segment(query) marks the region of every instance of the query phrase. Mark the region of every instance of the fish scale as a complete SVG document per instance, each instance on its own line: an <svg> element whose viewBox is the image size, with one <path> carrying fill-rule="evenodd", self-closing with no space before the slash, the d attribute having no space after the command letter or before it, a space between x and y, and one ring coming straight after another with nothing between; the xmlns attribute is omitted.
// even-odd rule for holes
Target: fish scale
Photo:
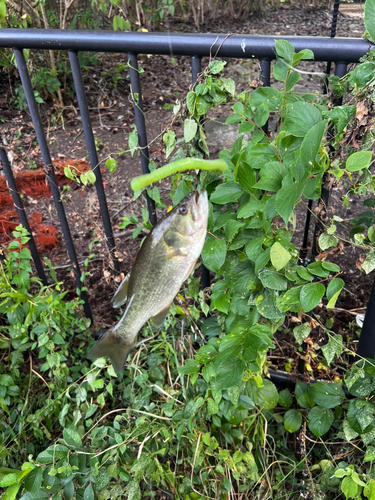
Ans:
<svg viewBox="0 0 375 500"><path fill-rule="evenodd" d="M138 254L133 268L130 275L126 277L120 285L114 297L114 308L126 302L126 309L118 324L108 330L102 339L97 342L89 352L87 358L92 359L108 356L117 374L121 379L123 366L139 331L146 322L151 318L157 327L161 326L175 297L181 286L192 270L201 252L205 240L208 215L208 200L206 191L202 190L200 194L193 192L183 199L174 209L161 219L146 238Z"/></svg>

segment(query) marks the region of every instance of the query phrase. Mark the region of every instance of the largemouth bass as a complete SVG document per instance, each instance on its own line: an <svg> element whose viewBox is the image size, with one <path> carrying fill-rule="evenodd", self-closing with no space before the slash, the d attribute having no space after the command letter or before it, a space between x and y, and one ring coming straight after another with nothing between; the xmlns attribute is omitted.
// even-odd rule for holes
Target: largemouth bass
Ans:
<svg viewBox="0 0 375 500"><path fill-rule="evenodd" d="M150 318L156 328L160 328L164 322L170 307L182 284L190 274L202 250L206 235L208 214L208 201L207 192L202 190L200 194L194 192L185 197L175 208L164 216L152 230L145 240L138 254L133 268L120 285L113 299L113 306L118 307L126 303L126 308L124 314L118 323L107 331L88 353L87 357L92 360L102 357L109 357L116 373L122 378L122 369L139 331Z"/></svg>

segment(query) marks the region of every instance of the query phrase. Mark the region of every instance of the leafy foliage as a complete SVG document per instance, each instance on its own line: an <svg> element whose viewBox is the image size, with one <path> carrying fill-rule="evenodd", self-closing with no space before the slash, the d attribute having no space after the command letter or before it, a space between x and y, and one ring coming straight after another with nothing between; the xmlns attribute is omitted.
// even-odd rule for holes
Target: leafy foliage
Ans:
<svg viewBox="0 0 375 500"><path fill-rule="evenodd" d="M172 181L171 199L176 205L190 190L205 187L210 197L209 233L201 256L214 278L211 290L199 290L199 279L190 277L158 336L148 324L142 332L148 338L148 348L128 364L123 384L102 358L90 365L84 358L87 342L86 323L79 314L80 301L67 301L59 283L45 288L33 275L24 231L19 227L1 265L1 303L0 345L4 362L0 369L1 455L0 487L5 488L4 499L60 499L159 498L164 495L182 499L227 498L229 494L287 499L296 488L311 487L316 498L375 498L375 477L371 466L375 456L375 413L372 401L375 390L375 370L373 360L361 360L351 365L345 338L321 323L318 311L333 309L344 285L338 265L323 259L302 267L294 240L296 206L320 196L323 177L346 178L355 193L374 192L371 164L372 130L362 151L342 150L342 142L356 110L351 103L332 109L325 99L294 93L294 85L301 79L297 63L313 56L308 50L297 53L288 41L277 40L274 77L283 83L283 91L264 87L237 95L234 81L221 75L226 63L212 60L186 99L186 106L175 105L174 117L185 109L183 139L170 126L163 137L167 157L173 154L177 143L186 142L176 154L197 156L208 153L203 123L211 109L229 101L233 110L226 123L238 123L239 136L230 149L219 153L230 167L223 177L210 171L197 178L193 173L179 174ZM268 349L275 347L275 332L294 333L299 355L318 324L328 338L319 361L323 367L336 364L335 379L305 383L298 380L293 390L279 390L269 378ZM370 273L374 259L373 212L353 220L352 240L369 254L361 267ZM374 68L372 54L343 80L331 80L334 90L360 92L363 99ZM326 223L319 240L322 252L338 243L340 238L334 219ZM135 224L134 237L150 226L144 209L142 224L136 215L123 218L122 228ZM280 127L272 136L264 128L270 114L278 114ZM164 205L156 186L147 191L160 207ZM134 153L138 145L135 129L128 141ZM172 4L165 1L158 17L167 15ZM109 158L107 168L114 171L117 164ZM337 152L339 160L327 149L328 143ZM336 133L328 137L327 128L333 126ZM375 207L371 197L366 208Z"/></svg>

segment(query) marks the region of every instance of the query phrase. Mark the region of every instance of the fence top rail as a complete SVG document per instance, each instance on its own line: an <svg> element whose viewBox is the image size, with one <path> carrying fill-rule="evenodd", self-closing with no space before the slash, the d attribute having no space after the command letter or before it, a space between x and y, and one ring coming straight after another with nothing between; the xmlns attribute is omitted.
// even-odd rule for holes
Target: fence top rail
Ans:
<svg viewBox="0 0 375 500"><path fill-rule="evenodd" d="M275 59L275 40L280 39L287 40L294 45L296 52L305 49L313 50L316 61L356 62L372 48L375 50L375 46L361 39L353 38L299 37L266 36L254 35L168 33L164 32L125 32L103 31L22 29L0 29L0 47L5 48L62 50L108 52L132 52L138 54L153 54L199 56L211 56L226 57L268 59Z"/></svg>

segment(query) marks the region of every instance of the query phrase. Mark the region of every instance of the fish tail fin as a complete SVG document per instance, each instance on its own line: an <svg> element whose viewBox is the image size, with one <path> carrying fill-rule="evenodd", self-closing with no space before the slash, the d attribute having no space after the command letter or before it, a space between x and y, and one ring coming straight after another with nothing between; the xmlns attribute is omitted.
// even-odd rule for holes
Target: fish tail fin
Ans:
<svg viewBox="0 0 375 500"><path fill-rule="evenodd" d="M122 371L126 360L131 349L133 346L125 343L119 343L114 332L111 328L104 335L90 350L87 355L87 359L94 360L103 357L109 357L114 370L120 379L122 379L123 373Z"/></svg>

